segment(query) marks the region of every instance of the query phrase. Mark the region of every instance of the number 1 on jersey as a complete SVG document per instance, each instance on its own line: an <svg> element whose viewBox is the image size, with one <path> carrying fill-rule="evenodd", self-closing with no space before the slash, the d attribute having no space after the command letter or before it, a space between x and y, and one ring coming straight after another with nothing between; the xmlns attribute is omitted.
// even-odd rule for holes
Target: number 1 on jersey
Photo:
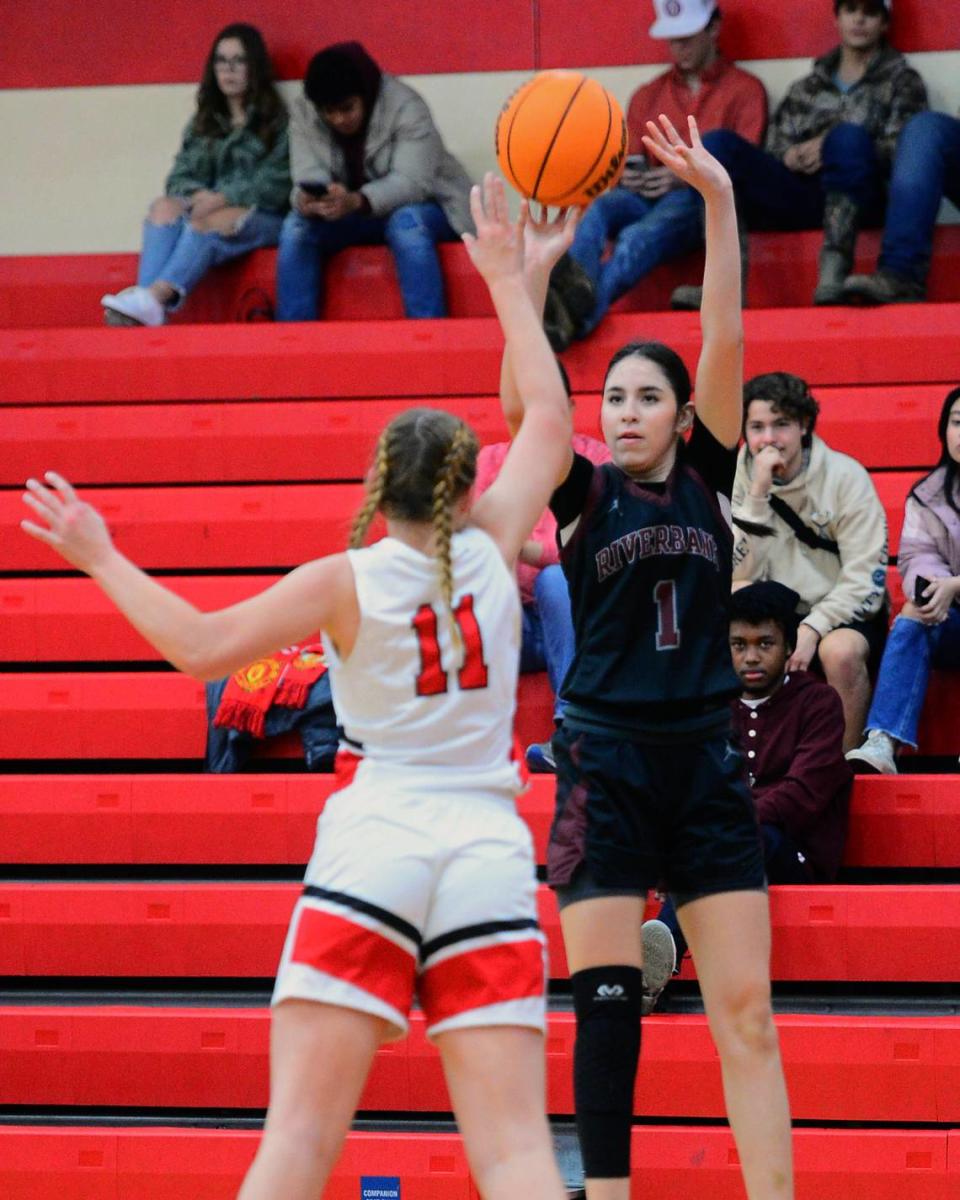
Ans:
<svg viewBox="0 0 960 1200"><path fill-rule="evenodd" d="M421 663L421 669L416 682L417 695L426 696L446 693L448 689L448 677L442 666L438 634L438 618L435 609L430 604L422 604L411 623L418 639ZM488 673L484 658L482 636L474 610L474 598L472 594L462 596L453 613L464 648L463 661L458 673L458 683L461 690L471 690L485 688L488 682Z"/></svg>
<svg viewBox="0 0 960 1200"><path fill-rule="evenodd" d="M657 610L656 650L667 650L678 648L680 644L680 634L678 623L675 580L670 579L659 581L655 586L653 594Z"/></svg>

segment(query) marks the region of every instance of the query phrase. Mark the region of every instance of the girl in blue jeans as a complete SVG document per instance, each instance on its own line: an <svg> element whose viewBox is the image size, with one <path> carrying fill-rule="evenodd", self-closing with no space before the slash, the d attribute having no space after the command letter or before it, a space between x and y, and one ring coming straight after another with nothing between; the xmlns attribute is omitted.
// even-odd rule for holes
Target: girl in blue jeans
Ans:
<svg viewBox="0 0 960 1200"><path fill-rule="evenodd" d="M867 737L862 746L846 754L857 771L890 774L897 772L895 756L901 746L917 747L917 731L932 667L960 668L960 610L956 602L960 595L960 386L947 394L937 424L942 453L938 465L913 487L907 499L898 562L907 601L893 625L882 660L873 702L867 720Z"/></svg>
<svg viewBox="0 0 960 1200"><path fill-rule="evenodd" d="M137 284L101 298L108 325L163 325L168 311L178 306L211 267L277 242L290 190L286 110L274 84L267 48L256 27L233 23L219 32L209 52L197 96L197 110L188 124L162 196L153 202L144 225Z"/></svg>

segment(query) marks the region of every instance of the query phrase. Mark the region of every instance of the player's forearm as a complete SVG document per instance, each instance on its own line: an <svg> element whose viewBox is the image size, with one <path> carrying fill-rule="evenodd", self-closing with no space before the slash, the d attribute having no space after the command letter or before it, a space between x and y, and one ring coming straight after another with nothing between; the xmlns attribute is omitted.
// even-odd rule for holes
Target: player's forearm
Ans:
<svg viewBox="0 0 960 1200"><path fill-rule="evenodd" d="M173 665L185 673L203 678L206 615L149 576L116 550L112 550L91 572L92 578L138 631Z"/></svg>
<svg viewBox="0 0 960 1200"><path fill-rule="evenodd" d="M524 412L537 405L567 409L567 401L555 358L543 331L541 320L521 276L512 276L491 286L491 295L506 341L503 375L509 372L514 386L502 394L506 419L513 429L518 427Z"/></svg>
<svg viewBox="0 0 960 1200"><path fill-rule="evenodd" d="M501 362L500 387L500 397L505 419L512 436L516 432L523 418L523 404L514 373L510 347L506 344ZM524 278L527 291L535 310L542 322L550 276L546 269L534 269L525 272Z"/></svg>
<svg viewBox="0 0 960 1200"><path fill-rule="evenodd" d="M740 248L733 189L727 185L721 190L710 194L705 200L705 240L706 248L701 311L701 324L704 340L739 344L743 337Z"/></svg>

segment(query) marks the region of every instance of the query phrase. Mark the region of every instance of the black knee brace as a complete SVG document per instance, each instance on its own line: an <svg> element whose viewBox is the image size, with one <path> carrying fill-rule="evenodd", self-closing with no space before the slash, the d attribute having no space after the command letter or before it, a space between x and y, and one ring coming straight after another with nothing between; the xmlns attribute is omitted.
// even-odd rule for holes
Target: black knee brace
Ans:
<svg viewBox="0 0 960 1200"><path fill-rule="evenodd" d="M578 1134L587 1178L627 1178L630 1172L630 1139L633 1109L633 1095L640 1049L641 1025L642 973L638 968L623 966L589 968L572 974L571 979L577 1026L574 1060L574 1090Z"/></svg>

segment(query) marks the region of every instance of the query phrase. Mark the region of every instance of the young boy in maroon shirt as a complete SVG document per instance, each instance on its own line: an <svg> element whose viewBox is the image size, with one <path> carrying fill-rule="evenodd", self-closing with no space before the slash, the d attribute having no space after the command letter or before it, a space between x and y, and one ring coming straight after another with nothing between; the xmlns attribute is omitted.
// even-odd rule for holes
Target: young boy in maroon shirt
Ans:
<svg viewBox="0 0 960 1200"><path fill-rule="evenodd" d="M733 592L730 605L730 645L734 668L743 688L739 698L731 702L734 730L746 755L769 883L830 882L837 877L846 838L852 773L843 753L843 711L837 691L806 670L786 675L786 664L796 644L798 594L778 582L764 580ZM645 1011L651 1011L687 948L675 912L668 898L658 919L646 922L643 929L644 993Z"/></svg>

